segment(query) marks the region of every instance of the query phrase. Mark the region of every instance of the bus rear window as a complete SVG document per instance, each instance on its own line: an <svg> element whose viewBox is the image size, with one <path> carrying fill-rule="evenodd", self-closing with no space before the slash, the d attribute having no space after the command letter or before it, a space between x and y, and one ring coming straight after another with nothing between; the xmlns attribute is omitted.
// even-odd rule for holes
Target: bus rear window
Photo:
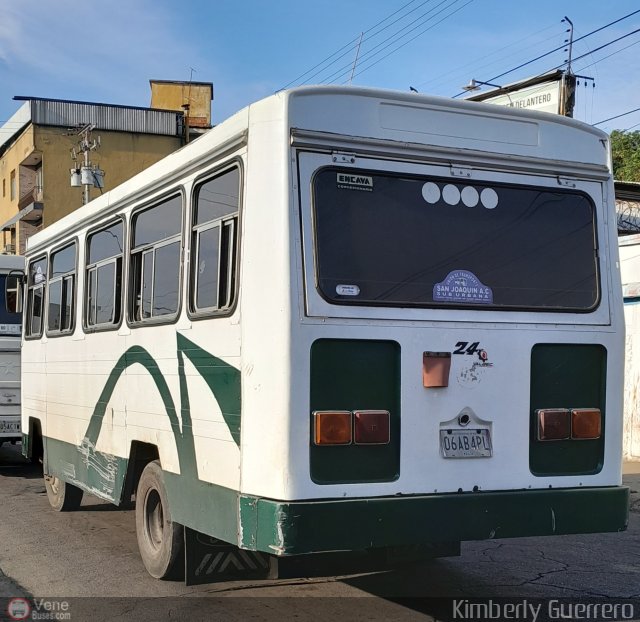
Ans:
<svg viewBox="0 0 640 622"><path fill-rule="evenodd" d="M588 196L576 191L476 182L457 182L451 179L408 176L328 168L315 175L313 187L317 282L321 294L331 302L342 304L469 308L516 310L532 309L568 311L589 311L597 305L599 296L594 207Z"/></svg>

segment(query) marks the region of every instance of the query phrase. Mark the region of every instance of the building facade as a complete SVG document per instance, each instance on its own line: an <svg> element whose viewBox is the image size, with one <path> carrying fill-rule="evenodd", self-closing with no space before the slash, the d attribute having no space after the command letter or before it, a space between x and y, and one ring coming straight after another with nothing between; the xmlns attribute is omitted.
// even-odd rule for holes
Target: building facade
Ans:
<svg viewBox="0 0 640 622"><path fill-rule="evenodd" d="M23 254L27 239L36 231L58 220L83 205L83 188L72 187L70 183L70 171L82 154L78 154L79 131L90 127L94 141L99 137L100 147L91 153L91 162L104 171L104 188L90 188L90 199L110 190L182 146L184 142L184 112L176 111L50 99L16 97L22 104L18 111L0 129L0 252Z"/></svg>

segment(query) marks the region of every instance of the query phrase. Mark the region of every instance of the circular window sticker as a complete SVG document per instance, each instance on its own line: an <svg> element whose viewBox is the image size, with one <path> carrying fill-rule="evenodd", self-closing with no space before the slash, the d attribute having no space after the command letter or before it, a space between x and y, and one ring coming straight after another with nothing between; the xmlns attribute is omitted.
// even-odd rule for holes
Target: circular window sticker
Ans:
<svg viewBox="0 0 640 622"><path fill-rule="evenodd" d="M432 182L428 182L423 185L422 190L422 195L426 202L433 204L437 203L440 199L440 190L437 184Z"/></svg>
<svg viewBox="0 0 640 622"><path fill-rule="evenodd" d="M468 207L477 207L479 200L479 194L477 190L473 187L467 186L462 190L461 195L461 199L464 205Z"/></svg>
<svg viewBox="0 0 640 622"><path fill-rule="evenodd" d="M481 193L480 197L483 206L487 209L494 209L498 204L498 196L495 190L491 188L485 188Z"/></svg>
<svg viewBox="0 0 640 622"><path fill-rule="evenodd" d="M460 192L458 188L453 185L449 184L444 187L442 192L442 196L445 202L450 205L457 205L460 200Z"/></svg>

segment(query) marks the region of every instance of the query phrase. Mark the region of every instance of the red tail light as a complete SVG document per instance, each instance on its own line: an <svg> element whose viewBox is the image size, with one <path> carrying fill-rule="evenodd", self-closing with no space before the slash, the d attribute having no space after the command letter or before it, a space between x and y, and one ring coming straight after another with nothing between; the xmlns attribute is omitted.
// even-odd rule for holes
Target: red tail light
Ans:
<svg viewBox="0 0 640 622"><path fill-rule="evenodd" d="M571 425L570 410L557 408L555 409L541 409L537 411L538 419L538 440L542 441L553 440L560 440L569 439L571 435Z"/></svg>
<svg viewBox="0 0 640 622"><path fill-rule="evenodd" d="M390 415L388 411L363 410L354 412L354 440L355 444L388 444L390 439Z"/></svg>

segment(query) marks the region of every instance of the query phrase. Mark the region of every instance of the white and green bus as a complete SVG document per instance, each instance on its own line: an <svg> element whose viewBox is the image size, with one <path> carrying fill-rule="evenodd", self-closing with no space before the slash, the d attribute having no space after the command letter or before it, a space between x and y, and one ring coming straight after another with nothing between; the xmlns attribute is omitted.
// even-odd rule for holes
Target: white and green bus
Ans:
<svg viewBox="0 0 640 622"><path fill-rule="evenodd" d="M58 511L78 507L83 491L121 505L135 497L139 547L146 568L154 577L169 577L183 562L185 532L234 545L249 567L252 552L284 558L322 552L407 549L469 540L624 530L627 523L628 488L621 486L621 460L624 324L608 138L601 130L558 116L399 92L357 88L305 87L275 94L246 108L180 150L31 238L28 250L23 352L23 426L25 455L42 455L48 498Z"/></svg>

